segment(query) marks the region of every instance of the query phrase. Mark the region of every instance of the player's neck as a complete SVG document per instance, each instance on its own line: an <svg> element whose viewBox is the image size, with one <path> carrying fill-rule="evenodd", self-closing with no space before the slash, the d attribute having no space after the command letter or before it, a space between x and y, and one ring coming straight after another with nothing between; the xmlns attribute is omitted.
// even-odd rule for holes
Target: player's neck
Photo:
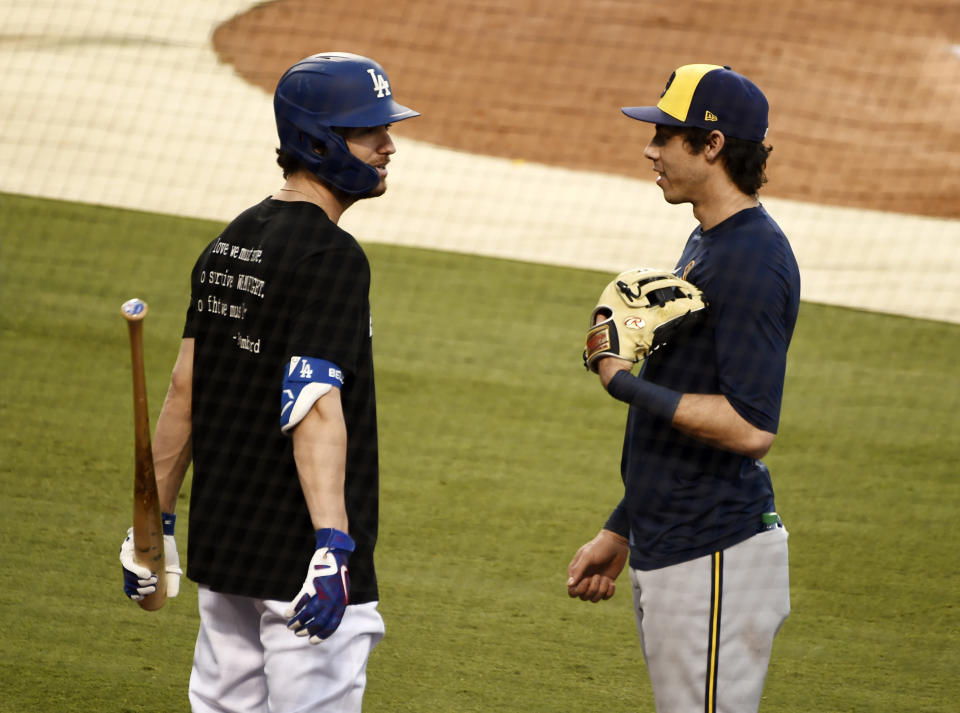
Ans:
<svg viewBox="0 0 960 713"><path fill-rule="evenodd" d="M319 206L333 223L338 223L341 216L353 201L348 201L345 196L339 196L324 184L302 173L296 173L287 178L283 187L276 192L272 197L277 200L288 201L307 201Z"/></svg>
<svg viewBox="0 0 960 713"><path fill-rule="evenodd" d="M759 201L756 195L749 195L742 192L730 180L719 182L708 191L701 200L693 201L693 212L701 227L705 231L717 225L740 211L758 206Z"/></svg>

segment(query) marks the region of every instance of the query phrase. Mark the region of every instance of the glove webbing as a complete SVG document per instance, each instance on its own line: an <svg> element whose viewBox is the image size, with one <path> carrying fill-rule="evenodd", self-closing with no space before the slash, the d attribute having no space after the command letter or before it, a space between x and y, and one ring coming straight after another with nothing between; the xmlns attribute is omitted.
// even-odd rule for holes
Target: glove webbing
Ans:
<svg viewBox="0 0 960 713"><path fill-rule="evenodd" d="M635 292L628 283L621 281L617 281L617 287L629 302L637 301L642 297L646 297L648 303L655 306L663 307L666 303L685 296L681 289L675 285L670 285L655 289L650 291L644 295L642 290L643 286L663 279L663 276L655 276L639 280L635 284L637 288Z"/></svg>

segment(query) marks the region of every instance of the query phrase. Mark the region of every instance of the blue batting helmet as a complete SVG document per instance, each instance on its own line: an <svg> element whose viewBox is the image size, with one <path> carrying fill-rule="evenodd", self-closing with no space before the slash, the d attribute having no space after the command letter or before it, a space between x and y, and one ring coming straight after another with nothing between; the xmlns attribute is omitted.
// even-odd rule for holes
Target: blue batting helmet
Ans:
<svg viewBox="0 0 960 713"><path fill-rule="evenodd" d="M274 96L274 108L281 150L294 156L320 179L349 194L365 194L375 189L380 180L376 169L353 156L343 138L331 129L335 127L353 128L381 126L417 116L418 112L399 104L393 99L391 87L385 71L377 62L356 54L333 52L310 56L296 63L286 71L279 81Z"/></svg>

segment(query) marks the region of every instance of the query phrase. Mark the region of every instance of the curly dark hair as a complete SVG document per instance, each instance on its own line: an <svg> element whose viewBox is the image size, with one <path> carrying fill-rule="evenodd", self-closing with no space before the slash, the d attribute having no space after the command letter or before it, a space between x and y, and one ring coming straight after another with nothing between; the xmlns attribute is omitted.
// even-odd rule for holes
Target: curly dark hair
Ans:
<svg viewBox="0 0 960 713"><path fill-rule="evenodd" d="M282 170L284 180L304 167L301 161L291 154L286 152L279 148L276 149L277 157L276 161Z"/></svg>
<svg viewBox="0 0 960 713"><path fill-rule="evenodd" d="M761 143L725 136L725 143L719 155L729 177L742 192L748 195L756 195L760 189L767 181L765 170L767 158L774 148ZM682 135L694 154L700 154L709 142L710 131L699 128L675 128L676 133Z"/></svg>

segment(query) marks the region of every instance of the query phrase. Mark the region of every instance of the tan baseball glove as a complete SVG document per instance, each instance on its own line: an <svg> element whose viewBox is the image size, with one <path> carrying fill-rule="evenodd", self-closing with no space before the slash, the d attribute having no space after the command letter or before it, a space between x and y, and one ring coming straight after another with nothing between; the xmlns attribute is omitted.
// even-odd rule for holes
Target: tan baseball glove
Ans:
<svg viewBox="0 0 960 713"><path fill-rule="evenodd" d="M669 272L643 268L637 268L621 273L604 289L592 314L583 357L585 367L596 373L598 360L611 356L637 363L665 344L678 333L692 327L705 313L707 305L700 289ZM597 316L603 316L603 320L597 323Z"/></svg>

